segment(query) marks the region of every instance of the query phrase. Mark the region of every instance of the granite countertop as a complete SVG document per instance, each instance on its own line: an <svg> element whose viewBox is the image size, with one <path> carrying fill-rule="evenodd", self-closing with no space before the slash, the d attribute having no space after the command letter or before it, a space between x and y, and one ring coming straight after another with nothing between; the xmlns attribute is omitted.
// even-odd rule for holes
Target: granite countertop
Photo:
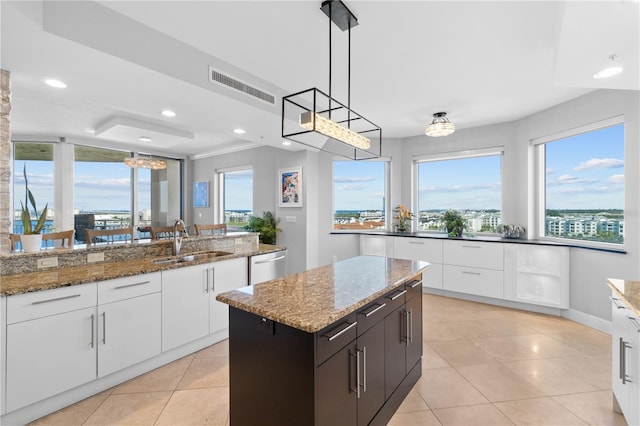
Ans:
<svg viewBox="0 0 640 426"><path fill-rule="evenodd" d="M154 263L151 258L142 258L116 262L102 262L80 266L45 269L41 271L0 276L0 295L5 296L51 289L62 287L135 275L225 260L236 258L281 251L285 248L272 245L260 244L257 250L239 252L219 257L198 259L193 261L169 264L162 264ZM190 255L185 252L181 256Z"/></svg>
<svg viewBox="0 0 640 426"><path fill-rule="evenodd" d="M318 331L401 285L409 279L425 270L431 265L427 262L395 259L375 256L359 256L328 265L218 295L217 300L234 307L310 333Z"/></svg>
<svg viewBox="0 0 640 426"><path fill-rule="evenodd" d="M638 317L640 317L640 282L627 280L615 279L609 278L607 281L608 286L633 310Z"/></svg>

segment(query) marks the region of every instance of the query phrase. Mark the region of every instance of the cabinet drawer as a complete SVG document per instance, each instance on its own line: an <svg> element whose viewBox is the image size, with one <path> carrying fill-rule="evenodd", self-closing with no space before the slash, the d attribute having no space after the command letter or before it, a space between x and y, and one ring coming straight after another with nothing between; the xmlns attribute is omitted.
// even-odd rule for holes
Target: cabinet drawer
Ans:
<svg viewBox="0 0 640 426"><path fill-rule="evenodd" d="M499 243L489 243L470 241L445 241L443 251L445 264L488 269L503 270L503 245Z"/></svg>
<svg viewBox="0 0 640 426"><path fill-rule="evenodd" d="M404 286L400 286L393 291L387 294L383 297L387 306L387 312L391 312L397 308L405 303L406 299L406 295L408 291Z"/></svg>
<svg viewBox="0 0 640 426"><path fill-rule="evenodd" d="M154 272L156 273L138 275L98 282L98 304L105 304L153 293L161 291L161 272Z"/></svg>
<svg viewBox="0 0 640 426"><path fill-rule="evenodd" d="M443 288L447 290L501 299L503 298L503 272L489 269L474 268L444 265L443 274Z"/></svg>
<svg viewBox="0 0 640 426"><path fill-rule="evenodd" d="M356 338L357 317L355 312L333 324L330 325L316 333L316 365L319 365L327 359Z"/></svg>
<svg viewBox="0 0 640 426"><path fill-rule="evenodd" d="M403 237L393 237L394 251L394 257L399 259L420 260L432 263L442 263L443 255L443 241L434 239Z"/></svg>
<svg viewBox="0 0 640 426"><path fill-rule="evenodd" d="M389 304L385 298L382 297L369 304L357 312L357 335L359 336L363 334L378 322L383 319L387 314L391 312L389 308Z"/></svg>
<svg viewBox="0 0 640 426"><path fill-rule="evenodd" d="M23 294L9 296L7 299L7 323L10 324L43 317L90 307L95 307L97 298L96 283L85 284L65 287Z"/></svg>
<svg viewBox="0 0 640 426"><path fill-rule="evenodd" d="M438 263L431 263L430 267L426 270L422 272L423 280L423 286L431 288L443 288L443 265Z"/></svg>
<svg viewBox="0 0 640 426"><path fill-rule="evenodd" d="M422 295L422 276L416 276L411 280L405 283L405 288L407 291L406 297L406 301L408 301L414 297Z"/></svg>

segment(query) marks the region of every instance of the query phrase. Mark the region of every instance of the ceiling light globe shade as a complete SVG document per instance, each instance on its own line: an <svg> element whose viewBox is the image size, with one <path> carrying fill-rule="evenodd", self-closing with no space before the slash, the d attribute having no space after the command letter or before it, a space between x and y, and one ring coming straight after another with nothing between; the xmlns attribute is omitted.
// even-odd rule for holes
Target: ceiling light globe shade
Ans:
<svg viewBox="0 0 640 426"><path fill-rule="evenodd" d="M434 119L432 121L427 127L425 131L426 136L435 137L447 136L455 132L455 125L449 121L447 117L445 112L439 112L434 114L433 115Z"/></svg>

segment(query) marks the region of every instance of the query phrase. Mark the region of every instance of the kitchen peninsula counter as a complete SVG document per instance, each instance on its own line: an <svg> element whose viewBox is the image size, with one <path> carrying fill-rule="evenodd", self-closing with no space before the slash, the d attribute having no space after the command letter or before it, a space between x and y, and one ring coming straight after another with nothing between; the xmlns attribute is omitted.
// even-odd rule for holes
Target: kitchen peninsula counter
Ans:
<svg viewBox="0 0 640 426"><path fill-rule="evenodd" d="M371 256L360 256L278 279L219 294L215 299L229 305L230 424L234 426L251 425L385 425L421 376L422 344L422 273L431 265L426 262Z"/></svg>
<svg viewBox="0 0 640 426"><path fill-rule="evenodd" d="M630 308L634 311L636 315L640 317L640 282L631 280L611 279L606 280L608 285Z"/></svg>

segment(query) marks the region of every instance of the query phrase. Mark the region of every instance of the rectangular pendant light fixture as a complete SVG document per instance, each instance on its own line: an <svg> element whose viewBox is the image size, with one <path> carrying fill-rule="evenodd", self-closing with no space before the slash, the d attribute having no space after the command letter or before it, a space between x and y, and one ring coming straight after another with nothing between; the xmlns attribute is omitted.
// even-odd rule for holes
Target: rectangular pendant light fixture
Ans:
<svg viewBox="0 0 640 426"><path fill-rule="evenodd" d="M311 111L308 111L300 114L300 125L304 128L318 132L326 136L346 143L360 149L365 150L369 149L371 146L371 140L359 134L336 123L331 120Z"/></svg>

